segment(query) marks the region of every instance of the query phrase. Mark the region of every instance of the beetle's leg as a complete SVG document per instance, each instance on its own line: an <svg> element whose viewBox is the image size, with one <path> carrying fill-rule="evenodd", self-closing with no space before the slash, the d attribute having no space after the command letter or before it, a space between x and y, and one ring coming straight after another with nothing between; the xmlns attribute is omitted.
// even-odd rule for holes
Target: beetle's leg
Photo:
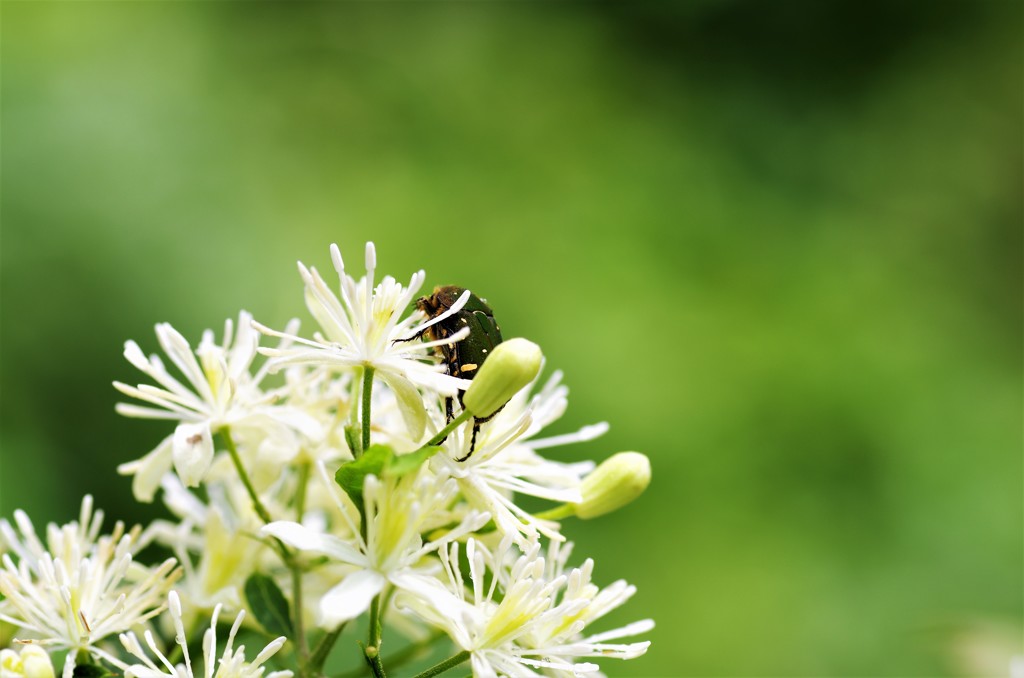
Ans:
<svg viewBox="0 0 1024 678"><path fill-rule="evenodd" d="M477 435L480 429L480 422L474 417L472 430L470 451L463 457L455 459L458 462L464 462L470 458L474 452Z"/></svg>
<svg viewBox="0 0 1024 678"><path fill-rule="evenodd" d="M409 337L397 339L392 341L392 345L399 343L403 343L412 341L420 338L431 328L427 328L416 333Z"/></svg>
<svg viewBox="0 0 1024 678"><path fill-rule="evenodd" d="M455 416L452 412L452 398L447 396L444 400L444 422L447 424L451 424ZM439 444L448 439L446 435L436 442Z"/></svg>
<svg viewBox="0 0 1024 678"><path fill-rule="evenodd" d="M442 325L434 325L423 329L409 337L400 339L393 340L392 344L412 341L426 336L428 340L445 339L451 334Z"/></svg>
<svg viewBox="0 0 1024 678"><path fill-rule="evenodd" d="M450 423L454 419L452 399L450 396L445 399L446 417L446 423ZM436 443L439 445L442 444L447 440L447 436L446 436Z"/></svg>

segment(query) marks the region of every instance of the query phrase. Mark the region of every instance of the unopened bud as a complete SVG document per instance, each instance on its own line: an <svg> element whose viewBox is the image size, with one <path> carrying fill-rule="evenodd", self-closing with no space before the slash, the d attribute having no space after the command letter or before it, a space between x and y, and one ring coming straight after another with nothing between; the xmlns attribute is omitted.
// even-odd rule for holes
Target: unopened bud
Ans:
<svg viewBox="0 0 1024 678"><path fill-rule="evenodd" d="M500 409L521 389L532 381L539 372L542 361L542 351L534 342L521 338L513 338L498 344L483 364L463 397L463 405L477 418L486 418Z"/></svg>
<svg viewBox="0 0 1024 678"><path fill-rule="evenodd" d="M576 505L576 515L582 519L591 519L614 511L628 504L640 496L649 484L651 473L649 460L645 455L637 452L620 452L609 457L584 479L581 486L582 502Z"/></svg>
<svg viewBox="0 0 1024 678"><path fill-rule="evenodd" d="M0 650L0 675L4 678L54 678L55 673L48 653L41 646L34 644L25 644L19 653L9 649Z"/></svg>

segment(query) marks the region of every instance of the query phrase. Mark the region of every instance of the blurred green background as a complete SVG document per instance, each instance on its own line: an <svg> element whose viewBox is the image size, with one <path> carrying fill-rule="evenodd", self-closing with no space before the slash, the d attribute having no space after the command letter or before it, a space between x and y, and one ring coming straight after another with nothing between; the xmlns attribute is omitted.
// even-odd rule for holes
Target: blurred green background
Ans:
<svg viewBox="0 0 1024 678"><path fill-rule="evenodd" d="M658 623L646 658L603 666L614 676L935 676L979 674L955 655L984 650L989 625L1009 632L1008 652L1021 648L1024 523L1022 516L1022 3L1009 1L544 3L538 2L7 2L2 3L2 245L0 514L24 506L38 523L72 518L85 491L119 519L148 520L160 507L136 505L114 466L152 449L167 427L116 417L111 380L140 380L119 353L128 337L155 351L154 323L168 320L192 339L244 308L272 327L305 313L295 259L329 270L328 244L335 240L358 272L365 240L377 242L380 270L404 279L422 266L431 285L454 282L480 291L498 312L505 333L537 340L571 387L569 411L554 432L608 419L612 431L599 441L563 450L565 459L602 457L625 448L649 453L656 476L643 500L608 519L566 526L604 584L624 576L640 591L609 623L653 616Z"/></svg>

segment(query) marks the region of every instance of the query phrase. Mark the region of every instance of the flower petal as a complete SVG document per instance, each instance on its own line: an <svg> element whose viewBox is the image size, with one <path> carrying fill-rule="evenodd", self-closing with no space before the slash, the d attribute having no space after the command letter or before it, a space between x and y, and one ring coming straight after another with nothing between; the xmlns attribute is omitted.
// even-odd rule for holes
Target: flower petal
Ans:
<svg viewBox="0 0 1024 678"><path fill-rule="evenodd" d="M198 486L203 479L213 460L214 452L211 430L207 421L198 423L183 423L176 427L172 442L174 466L179 476L186 486L193 487Z"/></svg>
<svg viewBox="0 0 1024 678"><path fill-rule="evenodd" d="M420 441L424 433L426 422L426 413L421 394L409 380L395 373L380 372L381 378L392 390L395 394L399 410L412 441Z"/></svg>
<svg viewBox="0 0 1024 678"><path fill-rule="evenodd" d="M366 566L367 562L366 556L347 542L332 535L318 532L298 523L290 521L275 521L263 527L260 533L275 537L286 544L302 550L327 555L347 563L358 566Z"/></svg>
<svg viewBox="0 0 1024 678"><path fill-rule="evenodd" d="M151 503L164 475L171 469L173 451L172 436L168 436L153 450L140 459L127 463L119 465L117 469L120 475L134 475L132 486L133 495L139 501L145 503Z"/></svg>
<svg viewBox="0 0 1024 678"><path fill-rule="evenodd" d="M372 600L384 587L386 580L381 574L371 570L362 570L350 574L339 584L327 592L321 599L319 608L320 612L320 626L333 629L343 622L357 617L368 609Z"/></svg>

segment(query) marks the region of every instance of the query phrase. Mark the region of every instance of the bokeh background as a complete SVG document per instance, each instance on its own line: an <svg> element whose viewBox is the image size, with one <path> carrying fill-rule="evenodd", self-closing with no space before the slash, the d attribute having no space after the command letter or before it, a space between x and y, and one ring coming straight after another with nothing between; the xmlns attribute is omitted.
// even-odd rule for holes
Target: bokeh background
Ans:
<svg viewBox="0 0 1024 678"><path fill-rule="evenodd" d="M595 556L599 582L625 577L641 590L609 623L655 617L650 654L630 663L603 662L613 676L908 676L1005 675L1006 657L1022 648L1024 521L1022 517L1022 3L1013 1L861 2L698 0L650 3L434 2L6 2L2 3L2 244L0 514L24 506L38 523L72 518L85 491L114 517L135 521L161 515L160 506L138 506L114 466L150 450L166 428L115 416L112 380L139 381L119 352L128 337L155 351L154 323L168 320L192 339L245 308L273 327L305 314L295 260L329 269L327 245L337 241L357 271L366 239L378 244L380 270L404 278L425 267L429 285L458 282L488 297L507 334L534 338L571 385L570 408L556 432L607 419L613 427L603 439L565 450L565 458L598 458L623 449L643 450L653 459L654 483L638 504L604 520L567 526L581 553Z"/></svg>

